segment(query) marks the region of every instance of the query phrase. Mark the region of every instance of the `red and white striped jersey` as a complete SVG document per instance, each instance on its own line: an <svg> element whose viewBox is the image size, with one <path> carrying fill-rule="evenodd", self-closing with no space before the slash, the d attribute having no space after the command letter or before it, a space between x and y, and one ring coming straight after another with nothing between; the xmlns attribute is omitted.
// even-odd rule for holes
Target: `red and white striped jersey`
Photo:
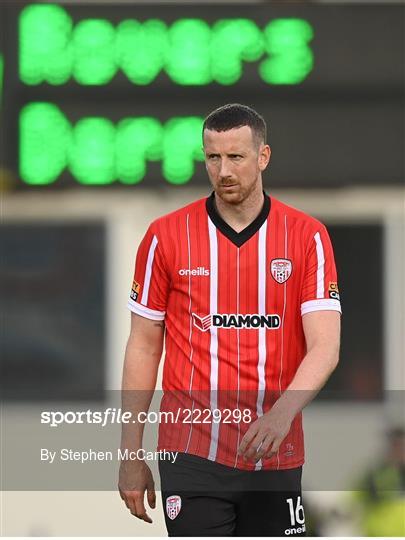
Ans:
<svg viewBox="0 0 405 540"><path fill-rule="evenodd" d="M304 461L304 450L301 414L296 417L276 456L257 463L243 461L237 454L237 449L249 423L268 410L281 393L287 388L306 352L301 315L318 310L341 310L333 251L326 227L315 219L266 195L262 211L248 227L238 234L224 221L216 210L214 194L152 222L138 249L129 307L134 313L153 320L164 320L166 326L162 410L177 414L175 423L160 423L158 448L194 454L230 466L243 469L278 469L299 467Z"/></svg>

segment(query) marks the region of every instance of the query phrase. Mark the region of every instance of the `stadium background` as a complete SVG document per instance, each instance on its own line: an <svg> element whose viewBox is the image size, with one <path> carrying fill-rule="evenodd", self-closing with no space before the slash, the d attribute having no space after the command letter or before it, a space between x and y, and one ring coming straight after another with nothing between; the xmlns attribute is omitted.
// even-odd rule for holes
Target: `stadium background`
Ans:
<svg viewBox="0 0 405 540"><path fill-rule="evenodd" d="M45 403L62 403L76 409L106 406L107 390L118 389L129 322L126 304L137 246L151 220L210 192L200 152L199 127L203 116L225 102L240 102L255 106L268 122L272 161L263 181L269 193L321 219L327 224L335 247L344 314L341 362L326 390L305 411L306 463L303 485L313 506L324 510L321 532L329 536L362 531L348 509L356 479L383 451L387 428L403 423L404 357L404 132L403 109L404 73L404 6L400 4L300 2L294 3L124 3L68 2L61 4L1 3L1 164L2 224L1 234L2 350L2 412L23 428L28 415L36 416ZM154 525L148 526L131 517L115 492L2 492L2 535L110 536L165 534L162 511L154 511ZM121 21L144 21L159 20L144 32ZM219 26L217 20L238 18L238 25Z"/></svg>

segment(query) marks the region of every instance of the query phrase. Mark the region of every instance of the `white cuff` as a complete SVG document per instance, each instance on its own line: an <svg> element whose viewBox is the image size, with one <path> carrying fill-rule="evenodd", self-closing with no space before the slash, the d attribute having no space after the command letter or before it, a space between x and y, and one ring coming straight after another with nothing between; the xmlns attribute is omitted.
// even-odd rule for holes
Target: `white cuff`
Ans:
<svg viewBox="0 0 405 540"><path fill-rule="evenodd" d="M151 309L130 299L127 304L129 309L133 312L143 317L153 320L162 321L165 317L165 312L163 312Z"/></svg>
<svg viewBox="0 0 405 540"><path fill-rule="evenodd" d="M320 311L329 310L341 312L342 314L340 301L335 299L315 299L317 300L312 300L305 302L301 305L301 315L311 312L316 311Z"/></svg>

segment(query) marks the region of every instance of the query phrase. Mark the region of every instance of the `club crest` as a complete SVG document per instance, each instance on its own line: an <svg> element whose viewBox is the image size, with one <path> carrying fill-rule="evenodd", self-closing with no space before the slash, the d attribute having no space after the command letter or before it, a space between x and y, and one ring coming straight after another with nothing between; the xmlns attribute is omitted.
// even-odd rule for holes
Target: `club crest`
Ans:
<svg viewBox="0 0 405 540"><path fill-rule="evenodd" d="M270 267L272 277L279 283L282 284L288 280L292 273L292 264L291 260L287 259L272 259Z"/></svg>
<svg viewBox="0 0 405 540"><path fill-rule="evenodd" d="M181 509L181 497L177 495L175 495L167 497L166 502L166 512L168 517L172 520L176 518L179 513Z"/></svg>

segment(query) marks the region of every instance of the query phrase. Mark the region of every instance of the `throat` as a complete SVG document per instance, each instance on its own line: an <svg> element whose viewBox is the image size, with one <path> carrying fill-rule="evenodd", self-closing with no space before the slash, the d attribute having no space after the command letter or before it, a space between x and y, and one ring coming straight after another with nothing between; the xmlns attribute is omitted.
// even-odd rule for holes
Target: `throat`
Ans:
<svg viewBox="0 0 405 540"><path fill-rule="evenodd" d="M229 216L228 218L224 218L224 219L229 226L237 233L239 233L245 229L253 220L252 219L244 221L242 221L233 216Z"/></svg>
<svg viewBox="0 0 405 540"><path fill-rule="evenodd" d="M261 209L247 216L245 215L242 220L240 215L235 218L235 213L231 213L227 218L227 222L218 211L215 201L215 193L213 192L206 200L206 209L211 221L216 228L234 244L238 247L240 247L257 233L267 219L269 215L271 205L271 201L268 195L263 193L264 200Z"/></svg>
<svg viewBox="0 0 405 540"><path fill-rule="evenodd" d="M265 198L264 193L260 192L256 200L245 201L246 204L234 205L225 203L220 197L215 196L214 201L215 208L221 218L237 233L239 233L247 227L258 217L262 210Z"/></svg>

